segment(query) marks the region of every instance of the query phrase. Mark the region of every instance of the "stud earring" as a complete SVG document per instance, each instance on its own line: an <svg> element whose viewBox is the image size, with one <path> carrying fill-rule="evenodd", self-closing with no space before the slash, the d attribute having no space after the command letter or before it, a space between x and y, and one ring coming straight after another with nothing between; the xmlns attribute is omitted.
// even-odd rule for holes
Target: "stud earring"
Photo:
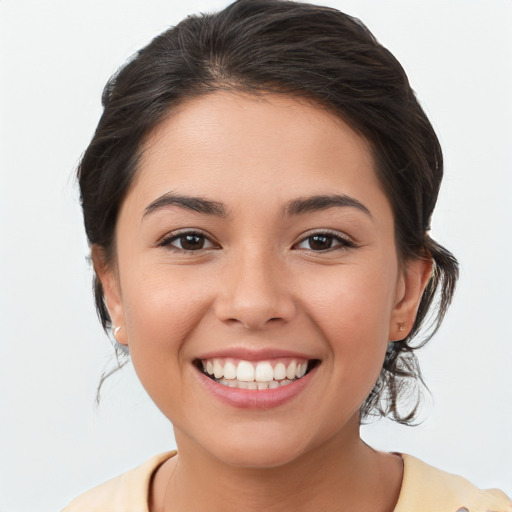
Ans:
<svg viewBox="0 0 512 512"><path fill-rule="evenodd" d="M116 340L117 340L117 335L119 332L121 328L120 326L115 326L117 327L114 327L113 331L113 335Z"/></svg>
<svg viewBox="0 0 512 512"><path fill-rule="evenodd" d="M399 322L397 323L398 329L398 330L402 332L403 331L405 330L405 324L406 326L405 322Z"/></svg>

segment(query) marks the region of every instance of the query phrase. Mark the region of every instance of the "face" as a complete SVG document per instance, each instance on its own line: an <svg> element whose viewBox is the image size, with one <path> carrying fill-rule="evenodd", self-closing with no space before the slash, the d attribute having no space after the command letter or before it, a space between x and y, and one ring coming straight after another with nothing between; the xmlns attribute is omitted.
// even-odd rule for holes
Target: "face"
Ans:
<svg viewBox="0 0 512 512"><path fill-rule="evenodd" d="M375 174L373 158L366 142L337 117L308 103L288 97L268 95L261 98L218 92L185 103L157 128L147 141L138 173L121 208L117 224L115 269L108 271L98 255L95 260L114 325L121 326L116 339L128 345L136 372L152 399L173 424L179 449L198 450L231 465L261 467L280 466L322 447L358 439L359 409L379 375L389 340L402 339L408 333L399 330L401 322L410 329L427 274L426 263L417 261L400 266L395 247L393 213Z"/></svg>

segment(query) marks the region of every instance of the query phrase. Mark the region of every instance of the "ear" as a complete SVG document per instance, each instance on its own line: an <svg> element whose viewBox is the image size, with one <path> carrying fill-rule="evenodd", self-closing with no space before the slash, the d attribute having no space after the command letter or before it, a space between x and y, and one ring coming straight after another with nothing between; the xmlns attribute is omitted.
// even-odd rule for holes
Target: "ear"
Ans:
<svg viewBox="0 0 512 512"><path fill-rule="evenodd" d="M407 262L401 272L397 285L397 290L396 301L390 318L389 333L388 339L391 341L398 341L406 338L411 331L415 321L417 312L423 292L432 274L433 262L430 257L412 259Z"/></svg>
<svg viewBox="0 0 512 512"><path fill-rule="evenodd" d="M121 292L117 273L114 267L108 264L103 248L96 246L92 246L91 251L91 257L95 272L102 285L105 300L113 326L115 340L124 345L127 345L126 326Z"/></svg>

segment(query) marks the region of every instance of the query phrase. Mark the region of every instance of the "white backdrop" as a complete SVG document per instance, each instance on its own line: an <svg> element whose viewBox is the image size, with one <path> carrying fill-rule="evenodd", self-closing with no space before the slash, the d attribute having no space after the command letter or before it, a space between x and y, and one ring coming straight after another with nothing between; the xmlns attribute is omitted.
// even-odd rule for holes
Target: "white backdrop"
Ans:
<svg viewBox="0 0 512 512"><path fill-rule="evenodd" d="M0 512L46 512L58 510L79 492L138 464L155 453L175 447L171 428L146 395L129 367L105 385L101 407L94 407L95 387L113 352L96 319L90 288L91 271L86 261L87 249L72 172L100 117L100 94L105 81L127 57L157 34L189 13L224 7L227 1L180 0L0 0ZM512 496L512 279L510 269L512 249L512 2L508 0L388 0L332 0L324 2L361 18L401 62L440 136L446 154L446 177L433 226L433 236L457 254L463 268L457 297L442 329L420 356L433 397L425 406L424 423L414 429L382 421L362 429L365 440L379 448L411 453L443 469L460 473L482 487L497 486Z"/></svg>

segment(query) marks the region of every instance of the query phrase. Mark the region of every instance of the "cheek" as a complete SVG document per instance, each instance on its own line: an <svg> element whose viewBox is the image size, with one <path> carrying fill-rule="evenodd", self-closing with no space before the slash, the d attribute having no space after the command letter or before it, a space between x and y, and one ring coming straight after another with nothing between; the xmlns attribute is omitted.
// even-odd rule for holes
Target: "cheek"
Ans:
<svg viewBox="0 0 512 512"><path fill-rule="evenodd" d="M195 316L199 315L204 308L205 298L209 293L203 275L196 268L184 266L182 267L169 265L161 262L144 261L144 257L140 263L134 262L124 271L123 290L127 320L134 331L145 332L150 339L152 333L164 330L170 337L174 333L178 334L188 327Z"/></svg>
<svg viewBox="0 0 512 512"><path fill-rule="evenodd" d="M390 318L396 293L396 273L385 265L379 266L357 265L349 267L331 269L322 279L316 279L305 283L303 289L303 296L308 297L305 306L316 323L318 328L325 332L326 337L332 341L333 349L338 345L355 344L379 344L383 341L387 342Z"/></svg>
<svg viewBox="0 0 512 512"><path fill-rule="evenodd" d="M151 273L124 272L129 281L124 281L123 296L126 326L131 357L136 371L148 391L157 384L158 378L161 382L178 381L184 364L183 349L189 336L195 329L208 309L210 302L208 288L195 286L196 281L187 270L175 269L165 265L153 267Z"/></svg>
<svg viewBox="0 0 512 512"><path fill-rule="evenodd" d="M309 289L307 305L309 318L315 323L315 327L327 342L327 348L331 355L326 364L332 364L332 372L340 382L340 389L345 390L339 394L340 402L352 403L346 396L358 397L356 401L362 403L372 389L381 370L388 342L389 324L395 297L397 272L386 270L396 268L396 264L391 266L383 265L375 266L367 265L339 268L328 278L322 280L323 286L319 287L317 282L311 282L305 287Z"/></svg>

